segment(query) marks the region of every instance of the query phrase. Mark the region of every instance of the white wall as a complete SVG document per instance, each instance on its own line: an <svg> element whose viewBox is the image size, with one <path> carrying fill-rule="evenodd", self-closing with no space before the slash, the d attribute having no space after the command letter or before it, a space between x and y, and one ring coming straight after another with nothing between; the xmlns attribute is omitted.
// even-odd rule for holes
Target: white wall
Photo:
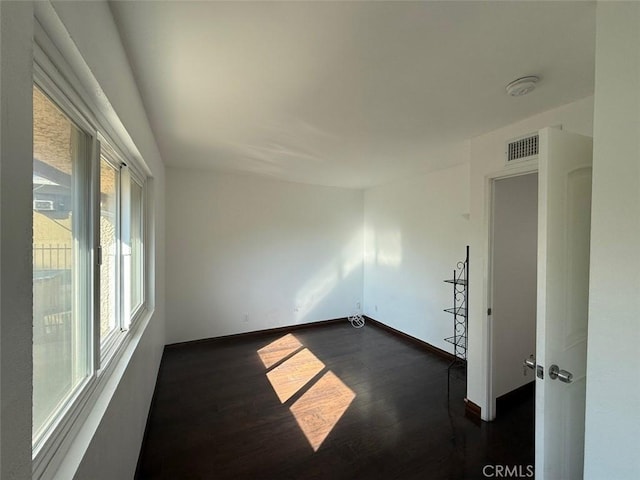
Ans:
<svg viewBox="0 0 640 480"><path fill-rule="evenodd" d="M459 166L420 175L410 179L366 190L365 195L365 254L364 299L366 315L407 334L450 352L453 347L442 339L453 335L453 316L442 310L453 306L452 284L446 284L442 281L451 277L458 261L464 260L465 250L469 237L468 205L469 181L469 165L465 164ZM461 163L468 160L468 145L462 145L458 152Z"/></svg>
<svg viewBox="0 0 640 480"><path fill-rule="evenodd" d="M363 191L291 183L254 176L170 168L167 177L167 314L167 342L171 343L344 317L355 312L357 303L362 301L362 237Z"/></svg>
<svg viewBox="0 0 640 480"><path fill-rule="evenodd" d="M55 3L55 12L49 2L38 2L36 8L50 23L62 54L72 64L85 88L102 113L112 118L116 113L122 121L119 131L129 137L127 144L139 150L152 172L155 200L152 211L152 231L156 244L151 246L151 279L156 296L148 326L135 337L78 433L67 445L69 449L57 474L57 478L99 479L132 478L135 468L164 341L164 231L164 169L109 10L106 2ZM2 342L0 361L1 387L0 391L1 417L0 476L4 479L31 479L31 252L31 223L32 151L32 67L34 16L32 2L0 2L1 31L0 36L0 104L2 115L0 135L2 176L0 186L1 202L0 207L1 231L0 246L2 301L0 336Z"/></svg>
<svg viewBox="0 0 640 480"><path fill-rule="evenodd" d="M640 363L638 353L640 349L640 62L640 3L612 4L604 2L597 6L595 115L594 120L594 152L591 236L590 284L585 441L585 479L640 479Z"/></svg>
<svg viewBox="0 0 640 480"><path fill-rule="evenodd" d="M0 266L0 408L0 477L5 480L31 478L31 426L32 358L31 354L32 332L31 310L32 298L31 231L32 149L32 58L33 6L29 3L0 2Z"/></svg>
<svg viewBox="0 0 640 480"><path fill-rule="evenodd" d="M493 286L492 290L493 354L493 397L501 396L535 380L535 373L528 369L523 371L522 362L531 354L535 355L536 335L537 265L537 246L538 190L537 173L496 180L494 183L492 224L493 228L492 240Z"/></svg>
<svg viewBox="0 0 640 480"><path fill-rule="evenodd" d="M506 174L508 168L504 166L504 153L505 141L518 136L534 132L547 126L562 125L562 129L589 136L593 133L593 96L534 116L522 121L478 137L471 139L470 215L471 221L470 298L468 383L467 397L482 408L483 419L490 420L486 415L489 401L487 385L488 345L487 293L488 251L488 175ZM535 101L535 91L528 96L513 101Z"/></svg>

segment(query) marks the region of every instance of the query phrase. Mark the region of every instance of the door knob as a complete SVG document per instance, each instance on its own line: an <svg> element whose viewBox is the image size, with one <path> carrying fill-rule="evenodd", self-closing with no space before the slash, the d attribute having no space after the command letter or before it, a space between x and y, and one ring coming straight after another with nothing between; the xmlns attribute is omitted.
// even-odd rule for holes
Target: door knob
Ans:
<svg viewBox="0 0 640 480"><path fill-rule="evenodd" d="M565 383L572 383L573 374L565 370L561 370L558 366L554 364L549 369L548 374L551 379L557 379Z"/></svg>

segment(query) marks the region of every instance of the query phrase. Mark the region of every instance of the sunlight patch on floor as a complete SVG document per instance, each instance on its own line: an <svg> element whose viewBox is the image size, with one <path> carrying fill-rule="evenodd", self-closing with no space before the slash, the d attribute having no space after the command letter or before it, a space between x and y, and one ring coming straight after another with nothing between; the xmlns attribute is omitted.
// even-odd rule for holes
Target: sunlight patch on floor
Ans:
<svg viewBox="0 0 640 480"><path fill-rule="evenodd" d="M295 394L318 374L325 366L315 355L305 348L290 358L267 373L267 376L278 397L283 404L285 402Z"/></svg>
<svg viewBox="0 0 640 480"><path fill-rule="evenodd" d="M291 411L314 451L317 451L323 442L338 422L355 397L355 393L349 388L332 372L328 371L290 407Z"/></svg>
<svg viewBox="0 0 640 480"><path fill-rule="evenodd" d="M258 350L258 354L264 366L268 369L282 360L303 346L293 334L288 334L278 339L266 346Z"/></svg>
<svg viewBox="0 0 640 480"><path fill-rule="evenodd" d="M355 393L331 371L327 370L321 377L311 384L308 388L289 408L313 450L317 451L356 397ZM288 334L256 351L267 370L275 365L266 375L281 403L285 404L289 400L318 376L327 367L311 351L304 347L294 335Z"/></svg>

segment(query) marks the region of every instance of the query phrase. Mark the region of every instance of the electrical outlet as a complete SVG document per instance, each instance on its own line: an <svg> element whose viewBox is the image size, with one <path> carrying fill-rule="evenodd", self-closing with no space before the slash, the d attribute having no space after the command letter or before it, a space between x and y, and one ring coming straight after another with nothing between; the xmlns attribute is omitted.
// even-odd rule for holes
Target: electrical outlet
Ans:
<svg viewBox="0 0 640 480"><path fill-rule="evenodd" d="M249 317L248 313L245 313L243 316L243 322L247 323L249 321Z"/></svg>
<svg viewBox="0 0 640 480"><path fill-rule="evenodd" d="M378 307L376 304L375 306L375 310L377 313L378 309Z"/></svg>
<svg viewBox="0 0 640 480"><path fill-rule="evenodd" d="M359 302L356 303L356 308L359 309L361 308L361 303Z"/></svg>

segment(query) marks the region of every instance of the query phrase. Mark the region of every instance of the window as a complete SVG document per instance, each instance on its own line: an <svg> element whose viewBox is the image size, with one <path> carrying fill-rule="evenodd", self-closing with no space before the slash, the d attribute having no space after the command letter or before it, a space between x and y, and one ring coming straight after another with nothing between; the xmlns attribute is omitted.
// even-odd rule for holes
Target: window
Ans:
<svg viewBox="0 0 640 480"><path fill-rule="evenodd" d="M39 73L33 89L33 153L33 421L32 440L35 457L56 436L61 439L60 429L67 428L129 336L128 332L145 310L145 180L128 157L102 132L97 121L79 110L51 80Z"/></svg>
<svg viewBox="0 0 640 480"><path fill-rule="evenodd" d="M119 326L118 303L119 257L119 244L118 240L120 231L119 201L120 185L119 167L113 164L104 153L101 153L100 166L100 197L99 201L100 209L99 229L100 245L99 261L100 265L100 334L101 346L105 344Z"/></svg>
<svg viewBox="0 0 640 480"><path fill-rule="evenodd" d="M84 206L88 202L87 191L82 184L88 170L90 138L38 88L33 89L34 114L33 131L34 144L33 189L33 439L40 439L59 411L63 409L91 372L90 345L91 324L87 320L90 316L90 275L88 269L90 261L90 250L87 244L88 234L88 220Z"/></svg>
<svg viewBox="0 0 640 480"><path fill-rule="evenodd" d="M144 239L144 232L143 213L144 209L143 198L143 188L141 182L130 176L130 222L129 251L126 253L130 255L130 270L131 268L129 291L130 305L127 310L132 317L139 311L144 302L144 257L143 253Z"/></svg>
<svg viewBox="0 0 640 480"><path fill-rule="evenodd" d="M143 242L144 223L143 200L143 181L138 178L105 139L100 138L100 221L99 225L100 291L100 342L103 358L108 355L119 334L129 328L131 322L137 315L144 303L144 265Z"/></svg>

